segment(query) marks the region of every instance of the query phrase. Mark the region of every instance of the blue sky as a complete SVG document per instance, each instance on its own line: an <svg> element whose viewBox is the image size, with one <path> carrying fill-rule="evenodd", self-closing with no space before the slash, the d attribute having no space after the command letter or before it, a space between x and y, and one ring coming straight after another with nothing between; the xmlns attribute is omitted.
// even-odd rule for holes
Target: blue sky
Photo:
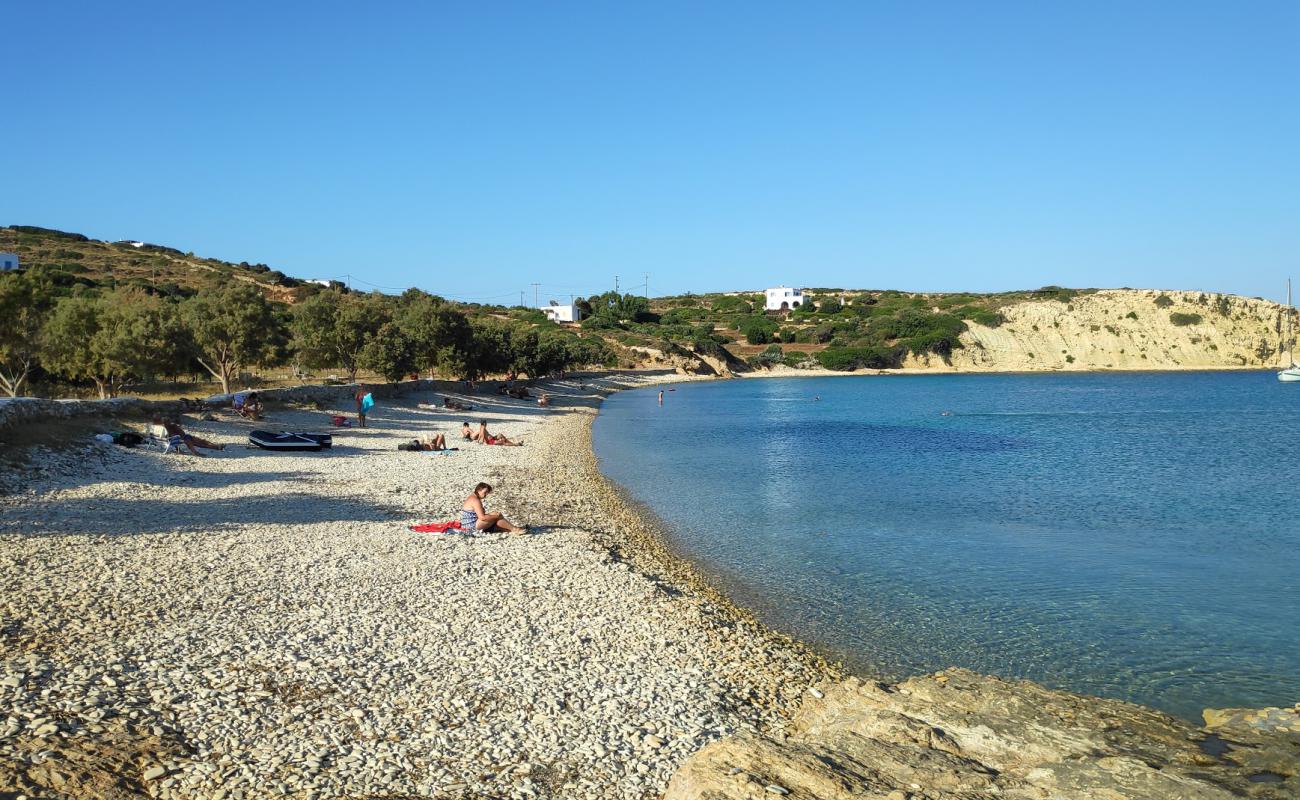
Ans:
<svg viewBox="0 0 1300 800"><path fill-rule="evenodd" d="M13 3L5 11L7 65L0 104L9 123L0 130L0 223L44 225L107 239L142 239L233 261L265 262L296 277L352 277L357 288L418 286L447 296L505 302L534 292L559 297L649 283L652 295L794 285L989 291L1055 285L1187 288L1279 297L1286 277L1300 272L1300 2L673 2L650 3Z"/></svg>

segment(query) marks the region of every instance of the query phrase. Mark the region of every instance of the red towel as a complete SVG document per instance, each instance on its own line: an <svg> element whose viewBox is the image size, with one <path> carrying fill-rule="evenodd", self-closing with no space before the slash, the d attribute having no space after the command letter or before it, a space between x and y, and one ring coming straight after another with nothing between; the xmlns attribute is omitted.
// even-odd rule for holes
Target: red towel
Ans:
<svg viewBox="0 0 1300 800"><path fill-rule="evenodd" d="M452 521L411 526L410 530L414 532L425 533L445 533L452 530L461 530L461 524L457 519Z"/></svg>

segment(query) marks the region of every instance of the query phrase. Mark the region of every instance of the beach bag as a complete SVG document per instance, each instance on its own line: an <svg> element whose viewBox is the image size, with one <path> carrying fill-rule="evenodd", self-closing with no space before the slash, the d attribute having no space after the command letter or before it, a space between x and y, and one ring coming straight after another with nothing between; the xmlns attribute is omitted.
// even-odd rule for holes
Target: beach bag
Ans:
<svg viewBox="0 0 1300 800"><path fill-rule="evenodd" d="M129 431L112 433L113 441L117 445L129 448L133 448L140 444L144 441L144 437L140 434Z"/></svg>

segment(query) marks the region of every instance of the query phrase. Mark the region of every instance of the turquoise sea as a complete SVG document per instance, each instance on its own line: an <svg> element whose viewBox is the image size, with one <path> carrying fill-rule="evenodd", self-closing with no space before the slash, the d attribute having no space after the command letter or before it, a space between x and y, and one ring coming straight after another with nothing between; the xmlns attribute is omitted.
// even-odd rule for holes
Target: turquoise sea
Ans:
<svg viewBox="0 0 1300 800"><path fill-rule="evenodd" d="M953 665L1143 703L1195 720L1203 707L1287 705L1300 701L1300 384L1281 385L1271 373L964 375L764 379L676 385L659 407L655 388L619 393L607 400L594 426L594 445L604 473L659 515L677 550L772 626L817 645L861 673L895 678Z"/></svg>

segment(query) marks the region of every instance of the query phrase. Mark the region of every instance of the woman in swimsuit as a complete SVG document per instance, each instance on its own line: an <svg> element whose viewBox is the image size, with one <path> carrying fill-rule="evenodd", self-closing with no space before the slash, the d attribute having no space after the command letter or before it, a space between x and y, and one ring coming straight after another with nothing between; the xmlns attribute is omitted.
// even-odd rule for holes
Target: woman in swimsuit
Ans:
<svg viewBox="0 0 1300 800"><path fill-rule="evenodd" d="M528 532L526 526L518 526L508 521L499 512L486 512L483 501L493 490L490 484L479 482L463 504L461 522L462 530L468 531L522 533Z"/></svg>

